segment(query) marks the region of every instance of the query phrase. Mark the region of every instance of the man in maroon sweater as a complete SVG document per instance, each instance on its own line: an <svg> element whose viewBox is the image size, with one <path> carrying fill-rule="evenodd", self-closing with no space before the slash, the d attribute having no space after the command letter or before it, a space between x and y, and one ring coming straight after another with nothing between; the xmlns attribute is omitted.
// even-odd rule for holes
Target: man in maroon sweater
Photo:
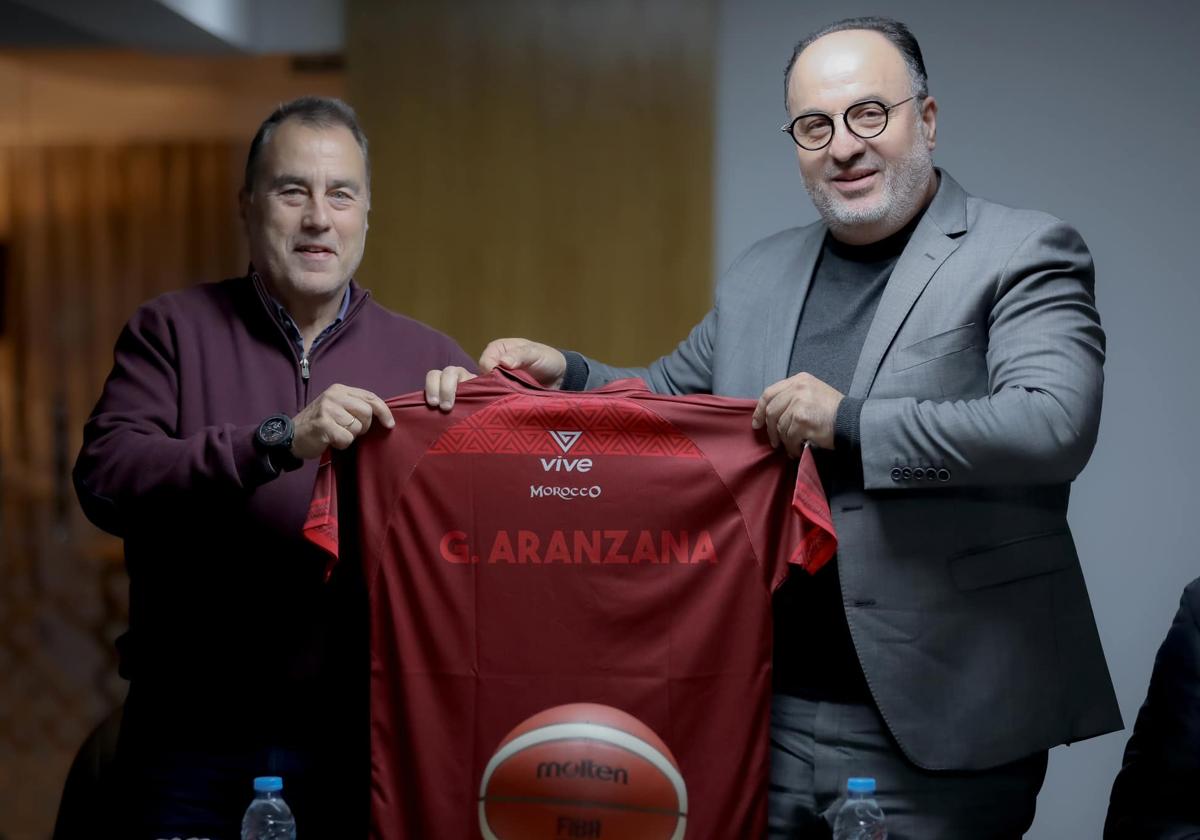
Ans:
<svg viewBox="0 0 1200 840"><path fill-rule="evenodd" d="M367 754L365 601L350 568L325 585L322 558L300 535L320 454L329 446L345 448L376 423L391 427L394 420L381 398L420 389L427 370L471 362L454 341L422 324L383 309L351 280L363 254L370 198L367 142L350 107L335 99L305 98L280 106L261 126L250 148L240 202L253 266L247 276L164 295L138 308L116 343L114 366L87 426L73 477L81 505L94 524L124 538L131 587L129 631L118 642L122 673L130 682L116 764L120 793L112 799L115 824L99 834L132 838L181 836L236 837L254 775L280 775L304 837L363 836L366 830Z"/></svg>

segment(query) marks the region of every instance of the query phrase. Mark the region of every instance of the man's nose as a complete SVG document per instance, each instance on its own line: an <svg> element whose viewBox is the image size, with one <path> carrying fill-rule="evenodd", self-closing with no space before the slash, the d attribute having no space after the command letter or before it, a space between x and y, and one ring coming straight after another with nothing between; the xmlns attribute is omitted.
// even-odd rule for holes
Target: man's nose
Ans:
<svg viewBox="0 0 1200 840"><path fill-rule="evenodd" d="M841 163L846 162L861 154L866 146L865 141L849 130L845 123L839 121L835 125L833 138L829 146L829 153L833 159Z"/></svg>
<svg viewBox="0 0 1200 840"><path fill-rule="evenodd" d="M307 203L302 221L306 228L322 230L326 229L331 225L328 210L323 199L319 196L311 198Z"/></svg>

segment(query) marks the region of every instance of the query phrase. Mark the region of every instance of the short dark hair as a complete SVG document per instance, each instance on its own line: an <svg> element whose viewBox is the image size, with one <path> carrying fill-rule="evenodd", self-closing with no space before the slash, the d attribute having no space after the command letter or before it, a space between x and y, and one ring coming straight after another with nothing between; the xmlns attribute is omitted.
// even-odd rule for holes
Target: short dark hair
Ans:
<svg viewBox="0 0 1200 840"><path fill-rule="evenodd" d="M876 32L887 38L899 51L908 69L912 86L912 92L918 102L928 97L928 78L921 50L916 38L906 25L894 19L876 16L863 16L843 19L820 28L808 34L797 43L785 70L785 108L788 84L793 67L800 53L818 39L834 32L853 30L864 30Z"/></svg>
<svg viewBox="0 0 1200 840"><path fill-rule="evenodd" d="M260 125L250 145L245 167L243 188L247 194L251 192L262 147L269 139L275 128L287 119L296 119L308 126L323 128L342 126L350 131L363 155L368 189L370 182L370 165L367 139L359 124L354 109L344 101L335 97L305 96L280 104Z"/></svg>

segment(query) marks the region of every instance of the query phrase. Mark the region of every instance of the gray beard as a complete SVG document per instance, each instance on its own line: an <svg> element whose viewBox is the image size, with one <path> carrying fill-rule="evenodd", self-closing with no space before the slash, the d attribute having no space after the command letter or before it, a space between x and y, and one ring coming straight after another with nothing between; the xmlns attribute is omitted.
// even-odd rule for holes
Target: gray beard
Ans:
<svg viewBox="0 0 1200 840"><path fill-rule="evenodd" d="M882 199L873 207L865 208L850 207L824 182L815 182L804 176L804 183L817 210L832 232L836 234L864 226L880 224L898 229L914 215L924 201L932 167L932 154L922 136L908 155L883 167L884 178Z"/></svg>

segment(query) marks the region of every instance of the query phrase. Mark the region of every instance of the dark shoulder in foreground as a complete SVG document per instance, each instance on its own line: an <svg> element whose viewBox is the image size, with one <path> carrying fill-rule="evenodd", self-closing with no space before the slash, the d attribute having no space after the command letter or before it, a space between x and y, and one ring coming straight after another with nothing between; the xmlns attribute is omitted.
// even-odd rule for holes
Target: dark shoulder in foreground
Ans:
<svg viewBox="0 0 1200 840"><path fill-rule="evenodd" d="M160 331L166 329L202 330L214 324L236 320L247 313L246 307L253 304L255 293L252 282L247 276L218 281L206 282L162 293L141 303L128 317L127 324L136 331Z"/></svg>
<svg viewBox="0 0 1200 840"><path fill-rule="evenodd" d="M141 304L138 309L148 309L162 311L185 310L197 307L227 310L232 302L248 294L253 294L253 284L249 277L243 276L216 281L205 282L161 293Z"/></svg>
<svg viewBox="0 0 1200 840"><path fill-rule="evenodd" d="M459 365L476 372L475 363L451 337L431 326L411 317L389 310L373 299L368 299L357 316L364 327L371 332L376 340L408 351L420 349L422 358L430 358L430 367L443 367L449 365Z"/></svg>

